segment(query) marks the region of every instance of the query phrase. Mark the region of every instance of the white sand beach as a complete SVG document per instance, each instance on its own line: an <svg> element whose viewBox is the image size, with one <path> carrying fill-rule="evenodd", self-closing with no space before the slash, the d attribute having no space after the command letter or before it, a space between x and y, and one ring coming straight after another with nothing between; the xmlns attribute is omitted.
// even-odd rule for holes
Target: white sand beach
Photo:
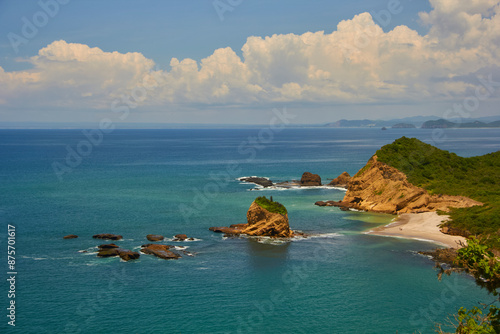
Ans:
<svg viewBox="0 0 500 334"><path fill-rule="evenodd" d="M465 243L466 239L464 237L448 235L441 232L438 226L444 221L449 219L449 216L441 216L434 212L425 212L427 213L409 214L402 214L391 224L377 228L367 233L376 235L412 239L424 240L445 246L451 248L460 248L459 241Z"/></svg>

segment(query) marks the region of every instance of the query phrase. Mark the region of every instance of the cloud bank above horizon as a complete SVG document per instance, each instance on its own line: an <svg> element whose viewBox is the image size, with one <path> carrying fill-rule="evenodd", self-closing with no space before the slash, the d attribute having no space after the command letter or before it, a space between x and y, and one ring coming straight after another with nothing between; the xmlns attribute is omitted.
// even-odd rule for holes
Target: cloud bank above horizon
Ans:
<svg viewBox="0 0 500 334"><path fill-rule="evenodd" d="M83 44L54 41L27 60L33 67L28 70L7 72L0 66L0 108L75 108L108 109L126 95L141 106L168 110L169 106L219 106L266 105L271 103L348 104L364 104L419 103L423 101L442 101L462 99L473 93L478 85L477 75L494 74L500 74L500 0L474 0L460 4L452 0L431 0L432 12L419 14L421 22L429 27L429 33L423 36L403 24L386 33L370 13L361 13L349 20L341 21L331 34L322 31L261 37L251 36L241 48L242 58L230 47L217 49L209 56L198 62L192 59L170 59L170 69L159 69L153 60L138 52L123 53L106 51ZM494 98L500 97L497 91Z"/></svg>

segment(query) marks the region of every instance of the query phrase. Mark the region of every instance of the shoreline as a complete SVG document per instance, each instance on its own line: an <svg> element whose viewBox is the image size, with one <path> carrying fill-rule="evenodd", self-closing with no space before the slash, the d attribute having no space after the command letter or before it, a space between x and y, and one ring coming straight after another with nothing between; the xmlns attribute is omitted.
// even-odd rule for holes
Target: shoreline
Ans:
<svg viewBox="0 0 500 334"><path fill-rule="evenodd" d="M396 220L389 224L384 226L378 227L365 233L370 235L374 235L407 239L411 239L430 242L444 246L448 248L460 248L459 243L460 241L464 243L467 241L464 237L445 234L441 232L439 226L444 220L448 220L449 216L440 216L435 212L426 212L424 213L414 213L402 214L397 217Z"/></svg>

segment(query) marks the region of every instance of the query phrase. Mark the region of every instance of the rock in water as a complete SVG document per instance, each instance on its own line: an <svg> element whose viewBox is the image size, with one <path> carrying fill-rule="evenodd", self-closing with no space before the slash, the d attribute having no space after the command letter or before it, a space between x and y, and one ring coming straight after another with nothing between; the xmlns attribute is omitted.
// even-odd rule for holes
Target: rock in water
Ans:
<svg viewBox="0 0 500 334"><path fill-rule="evenodd" d="M147 234L149 235L146 236L149 241L160 241L164 239L164 236L160 235Z"/></svg>
<svg viewBox="0 0 500 334"><path fill-rule="evenodd" d="M114 244L105 244L99 246L99 250L97 256L100 257L111 257L118 256L125 261L127 261L137 259L141 256L138 252L134 252L130 250L118 248L118 246Z"/></svg>
<svg viewBox="0 0 500 334"><path fill-rule="evenodd" d="M120 235L111 234L107 233L102 233L104 234L99 234L93 235L93 238L102 239L117 240L121 240L123 237Z"/></svg>
<svg viewBox="0 0 500 334"><path fill-rule="evenodd" d="M238 179L243 182L253 183L259 185L263 187L268 187L273 186L273 182L266 178L260 177L246 177L248 178L244 178Z"/></svg>
<svg viewBox="0 0 500 334"><path fill-rule="evenodd" d="M311 172L306 172L302 175L300 183L302 187L303 186L321 186L321 178L319 175L310 173Z"/></svg>
<svg viewBox="0 0 500 334"><path fill-rule="evenodd" d="M219 233L225 233L225 236L236 236L242 234L253 236L264 236L280 238L288 238L292 237L294 233L289 227L289 223L286 208L278 202L272 202L264 197L258 197L251 205L247 213L247 224L234 224L229 227L211 227L209 230Z"/></svg>
<svg viewBox="0 0 500 334"><path fill-rule="evenodd" d="M173 247L168 245L154 244L148 244L142 246L141 252L145 254L150 254L160 258L168 260L169 259L177 259L181 257L180 255L173 252L168 249Z"/></svg>
<svg viewBox="0 0 500 334"><path fill-rule="evenodd" d="M336 178L332 180L329 184L329 186L333 186L347 188L349 182L351 178L351 176L346 172L344 172L341 174Z"/></svg>
<svg viewBox="0 0 500 334"><path fill-rule="evenodd" d="M187 239L187 235L185 234L178 234L174 236L174 241L183 241Z"/></svg>
<svg viewBox="0 0 500 334"><path fill-rule="evenodd" d="M138 259L140 256L141 255L137 252L134 252L129 250L121 249L119 249L119 254L118 254L122 260L126 261Z"/></svg>
<svg viewBox="0 0 500 334"><path fill-rule="evenodd" d="M109 244L103 244L98 246L98 247L100 250L103 249L107 249L118 248L120 247L113 243Z"/></svg>
<svg viewBox="0 0 500 334"><path fill-rule="evenodd" d="M62 238L64 239L73 239L78 238L78 236L73 234L69 234L71 235L67 235Z"/></svg>
<svg viewBox="0 0 500 334"><path fill-rule="evenodd" d="M261 206L254 201L251 205L247 213L247 219L248 223L247 226L242 233L253 236L264 236L286 238L292 237L294 233L290 230L287 213L283 214L279 213L271 212Z"/></svg>

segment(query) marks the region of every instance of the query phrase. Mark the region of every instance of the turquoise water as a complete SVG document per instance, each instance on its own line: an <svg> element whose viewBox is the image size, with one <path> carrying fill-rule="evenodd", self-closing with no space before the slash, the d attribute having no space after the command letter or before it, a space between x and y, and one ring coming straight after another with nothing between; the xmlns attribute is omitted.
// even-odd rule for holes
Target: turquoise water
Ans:
<svg viewBox="0 0 500 334"><path fill-rule="evenodd" d="M85 137L80 130L0 130L0 155L1 199L0 203L2 276L7 277L7 223L16 226L16 327L7 326L8 286L2 279L0 304L3 312L0 332L19 333L397 333L431 333L435 322L443 322L461 306L469 307L490 299L467 275L453 275L438 282L432 261L415 252L436 247L430 243L364 235L362 231L390 222L393 216L351 212L313 206L317 200L340 200L344 193L335 189L252 190L252 185L239 183L236 177L256 175L278 180L298 179L305 170L320 174L324 180L346 171L352 174L364 165L377 148L405 135L431 142L432 132L427 130L331 129L287 129L256 145L244 144L259 133L259 129L239 130L116 130L109 134L76 166L58 178L52 167L53 162L65 163L68 145L74 149ZM247 239L226 239L207 230L211 226L224 226L245 222L247 210L254 198L261 195L271 196L288 208L291 228L317 235L313 238L278 244ZM161 234L169 238L181 232L198 239L192 242L173 243L195 253L195 257L184 256L176 261L166 261L142 254L139 261L123 262L116 258L100 259L95 256L95 246L101 243L90 236L97 233L116 233L124 236L119 246L136 250L145 243L147 234ZM447 130L447 139L436 146L467 156L489 153L500 148L500 135L497 130ZM62 240L69 233L80 235L78 239Z"/></svg>

